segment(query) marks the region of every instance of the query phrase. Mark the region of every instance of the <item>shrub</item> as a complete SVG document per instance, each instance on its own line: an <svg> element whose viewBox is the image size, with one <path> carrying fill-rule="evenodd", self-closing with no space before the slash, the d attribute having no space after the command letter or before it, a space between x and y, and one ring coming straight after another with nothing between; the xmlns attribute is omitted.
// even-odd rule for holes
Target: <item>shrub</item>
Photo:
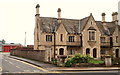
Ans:
<svg viewBox="0 0 120 75"><path fill-rule="evenodd" d="M77 61L75 62L78 63L87 63L88 61L94 59L88 55L77 54L72 58Z"/></svg>
<svg viewBox="0 0 120 75"><path fill-rule="evenodd" d="M71 61L69 60L67 60L65 64L65 67L71 67Z"/></svg>
<svg viewBox="0 0 120 75"><path fill-rule="evenodd" d="M118 60L118 64L120 65L120 57Z"/></svg>
<svg viewBox="0 0 120 75"><path fill-rule="evenodd" d="M119 58L112 58L112 63L115 64L119 63Z"/></svg>
<svg viewBox="0 0 120 75"><path fill-rule="evenodd" d="M57 59L52 59L52 63L55 64L57 64Z"/></svg>
<svg viewBox="0 0 120 75"><path fill-rule="evenodd" d="M66 67L73 66L71 65L76 65L82 63L87 63L91 60L93 60L93 58L88 55L76 54L72 57L73 58L68 59L66 63L65 62Z"/></svg>

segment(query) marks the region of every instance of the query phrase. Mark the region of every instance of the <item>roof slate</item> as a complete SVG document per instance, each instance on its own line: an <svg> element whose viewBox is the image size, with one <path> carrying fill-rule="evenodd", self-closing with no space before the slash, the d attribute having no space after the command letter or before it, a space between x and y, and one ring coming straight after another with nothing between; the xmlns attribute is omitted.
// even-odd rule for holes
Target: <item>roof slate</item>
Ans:
<svg viewBox="0 0 120 75"><path fill-rule="evenodd" d="M65 27L68 33L70 33L74 34L79 33L79 20L69 19L62 19L61 22Z"/></svg>
<svg viewBox="0 0 120 75"><path fill-rule="evenodd" d="M61 24L63 24L64 25L67 32L71 34L76 34L80 32L81 30L82 32L82 30L86 24L89 18L89 17L90 16L86 17L80 20L76 19L69 19L61 18ZM58 23L58 19L57 18L47 17L40 17L40 23L42 32L44 32L51 33L56 32L60 24ZM99 21L95 21L99 30L100 30L101 34L106 35L112 35L114 33L116 25L114 22L104 22L105 24L104 26L103 22ZM118 26L119 28L119 32L120 30L120 26ZM107 30L105 28L106 26Z"/></svg>
<svg viewBox="0 0 120 75"><path fill-rule="evenodd" d="M58 26L58 23L57 18L44 17L40 17L40 23L42 32L46 32L51 33L55 31Z"/></svg>

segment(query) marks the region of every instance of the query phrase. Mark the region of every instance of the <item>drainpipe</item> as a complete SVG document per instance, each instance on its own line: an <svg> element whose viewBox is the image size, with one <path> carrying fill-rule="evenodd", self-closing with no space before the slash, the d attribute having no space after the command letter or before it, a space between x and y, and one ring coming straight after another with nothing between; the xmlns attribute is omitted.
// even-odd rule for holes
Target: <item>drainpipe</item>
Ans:
<svg viewBox="0 0 120 75"><path fill-rule="evenodd" d="M55 32L53 32L54 36L54 60L56 57L55 58L56 53L56 41Z"/></svg>

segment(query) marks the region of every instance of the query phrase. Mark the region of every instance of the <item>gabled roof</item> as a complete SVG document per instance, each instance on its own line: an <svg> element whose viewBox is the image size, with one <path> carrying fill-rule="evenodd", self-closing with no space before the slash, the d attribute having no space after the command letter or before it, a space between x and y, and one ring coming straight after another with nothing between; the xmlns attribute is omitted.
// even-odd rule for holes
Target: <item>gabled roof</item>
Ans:
<svg viewBox="0 0 120 75"><path fill-rule="evenodd" d="M80 20L80 22L81 25L80 26L81 29L80 30L82 31L87 22L89 17L86 17Z"/></svg>
<svg viewBox="0 0 120 75"><path fill-rule="evenodd" d="M100 31L103 35L112 35L114 33L116 24L112 22L104 22L105 23L105 25L103 24L103 22L100 21L96 21L96 23ZM107 30L105 29L106 26ZM105 27L104 26L105 26Z"/></svg>
<svg viewBox="0 0 120 75"><path fill-rule="evenodd" d="M63 24L67 32L71 34L77 34L81 31L82 31L89 19L91 15L89 16L84 18L80 20L76 19L69 19L61 18L61 24ZM58 23L58 19L57 18L47 17L40 17L40 26L42 27L40 27L43 33L44 32L51 33L56 32L60 24ZM104 22L105 24L104 26L103 22L99 21L95 21L98 28L100 30L101 34L106 35L112 35L114 33L116 26L117 25L113 22ZM120 26L118 26L119 28L119 32L120 30ZM89 29L93 29L95 28L91 28Z"/></svg>
<svg viewBox="0 0 120 75"><path fill-rule="evenodd" d="M40 23L42 31L43 32L48 32L49 33L56 32L56 31L58 28L59 27L58 20L57 18L44 17L40 17ZM69 33L75 33L73 34L80 32L78 31L79 29L79 20L71 19L66 19L62 18L61 21L61 22L65 27L66 31Z"/></svg>

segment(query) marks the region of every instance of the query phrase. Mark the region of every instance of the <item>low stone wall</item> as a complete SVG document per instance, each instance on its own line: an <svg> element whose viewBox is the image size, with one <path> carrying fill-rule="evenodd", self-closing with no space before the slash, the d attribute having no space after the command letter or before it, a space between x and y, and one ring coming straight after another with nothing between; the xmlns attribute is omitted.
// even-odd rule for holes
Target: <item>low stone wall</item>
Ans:
<svg viewBox="0 0 120 75"><path fill-rule="evenodd" d="M22 57L31 59L41 61L46 62L46 55L45 57L46 51L44 50L10 50L10 55Z"/></svg>

